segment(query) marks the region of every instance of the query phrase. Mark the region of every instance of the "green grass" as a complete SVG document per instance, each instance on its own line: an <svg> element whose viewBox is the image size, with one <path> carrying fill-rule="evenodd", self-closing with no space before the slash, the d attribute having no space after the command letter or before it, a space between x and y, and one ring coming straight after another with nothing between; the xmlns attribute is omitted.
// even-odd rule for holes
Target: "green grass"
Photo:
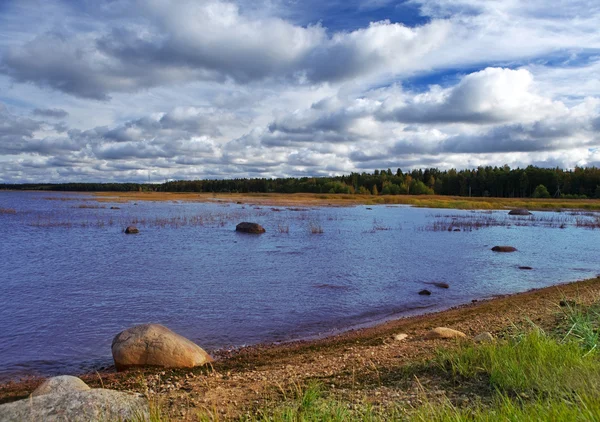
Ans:
<svg viewBox="0 0 600 422"><path fill-rule="evenodd" d="M514 393L559 395L573 391L585 394L600 391L600 368L597 357L585 350L578 342L569 340L563 343L549 337L538 328L518 338L495 345L483 345L479 347L467 346L458 351L439 352L438 363L456 377L468 378L487 377L491 387L505 393Z"/></svg>
<svg viewBox="0 0 600 422"><path fill-rule="evenodd" d="M475 407L471 409L464 408L460 409L448 402L441 404L427 404L406 417L408 421L431 422L488 422L509 421L514 422L533 421L573 422L600 421L600 403L597 396L577 396L570 400L545 400L539 399L531 401L526 401L499 395L491 407Z"/></svg>

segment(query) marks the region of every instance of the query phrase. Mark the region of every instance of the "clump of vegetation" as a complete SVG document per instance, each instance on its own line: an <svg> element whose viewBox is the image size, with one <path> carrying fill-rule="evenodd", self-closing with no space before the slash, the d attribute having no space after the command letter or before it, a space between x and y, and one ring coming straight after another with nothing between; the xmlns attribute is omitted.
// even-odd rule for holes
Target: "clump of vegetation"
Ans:
<svg viewBox="0 0 600 422"><path fill-rule="evenodd" d="M0 208L0 214L7 214L5 215L12 214L16 214L16 210L11 208Z"/></svg>
<svg viewBox="0 0 600 422"><path fill-rule="evenodd" d="M320 234L324 233L323 227L321 225L318 221L310 221L309 224L309 232L312 234Z"/></svg>

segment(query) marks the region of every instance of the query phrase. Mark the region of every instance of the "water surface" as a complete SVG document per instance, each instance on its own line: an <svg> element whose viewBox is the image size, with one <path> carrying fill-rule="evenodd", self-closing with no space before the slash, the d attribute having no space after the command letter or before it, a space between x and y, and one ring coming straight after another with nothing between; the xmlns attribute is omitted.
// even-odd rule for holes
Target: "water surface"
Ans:
<svg viewBox="0 0 600 422"><path fill-rule="evenodd" d="M265 342L276 342L329 334L347 328L419 312L442 309L481 298L522 291L595 276L600 272L598 253L600 231L576 226L578 222L595 220L595 215L535 212L533 219L507 216L507 211L481 212L388 206L291 209L253 206L248 204L151 202L117 204L95 202L85 195L56 193L0 192L0 277L0 379L29 374L75 373L111 364L110 344L115 334L132 325L151 322L164 324L210 351ZM261 236L235 233L235 225L243 220L261 223L268 231ZM512 245L519 250L514 254L500 254L489 251L495 245ZM133 222L141 229L140 235L124 235L123 228ZM448 290L425 284L433 281L451 284ZM468 225L474 220L488 224L477 231ZM423 287L433 291L431 297L417 294ZM533 266L533 271L519 270L519 266Z"/></svg>

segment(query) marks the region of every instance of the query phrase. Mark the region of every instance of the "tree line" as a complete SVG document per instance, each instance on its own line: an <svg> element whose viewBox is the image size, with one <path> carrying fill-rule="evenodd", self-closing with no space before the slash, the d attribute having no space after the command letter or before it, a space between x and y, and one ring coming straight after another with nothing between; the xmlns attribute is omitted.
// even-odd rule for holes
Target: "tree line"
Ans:
<svg viewBox="0 0 600 422"><path fill-rule="evenodd" d="M195 192L232 193L330 193L384 195L406 194L415 195L431 194L459 196L492 197L550 197L573 198L600 198L600 169L593 167L577 167L571 171L558 168L542 168L531 166L513 169L506 165L501 167L483 167L461 170L452 169L442 171L436 168L420 169L404 172L399 168L394 171L387 169L329 177L273 178L245 178L210 180L186 180L168 181L162 184L114 183L12 184L0 184L0 189L25 190L73 191L121 191Z"/></svg>

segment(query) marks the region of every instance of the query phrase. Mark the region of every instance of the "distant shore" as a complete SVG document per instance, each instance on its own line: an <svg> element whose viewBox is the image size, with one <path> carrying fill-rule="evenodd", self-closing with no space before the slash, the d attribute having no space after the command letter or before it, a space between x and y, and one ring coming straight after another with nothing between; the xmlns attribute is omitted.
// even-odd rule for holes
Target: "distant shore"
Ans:
<svg viewBox="0 0 600 422"><path fill-rule="evenodd" d="M424 340L425 333L434 327L443 326L459 330L472 337L486 330L500 338L512 327L537 325L542 327L552 325L561 311L560 303L592 304L600 299L600 277L553 286L476 302L439 312L389 321L372 327L360 329L321 339L281 344L268 344L248 347L221 355L212 368L198 368L191 370L172 370L150 369L117 373L112 370L80 376L91 386L142 392L165 407L174 420L188 420L188 415L201 409L216 409L225 417L235 417L274 400L281 400L282 392L316 379L327 384L337 394L349 400L362 400L366 395L375 404L393 400L404 400L410 393L391 388L383 378L395 373L402 374L404 365L411 365L432 357L440 346L453 347L456 343L440 340ZM0 384L0 404L26 397L40 382L40 378ZM394 336L401 333L409 335L405 341L394 340Z"/></svg>
<svg viewBox="0 0 600 422"><path fill-rule="evenodd" d="M243 205L296 207L378 205L407 205L419 207L458 209L480 209L484 210L526 208L532 210L556 211L566 209L575 209L595 211L600 211L600 199L553 199L476 197L465 197L430 195L378 195L334 194L330 193L320 194L298 193L289 194L273 193L182 193L160 192L83 192L83 194L92 195L100 202L159 201L214 202L239 203Z"/></svg>

